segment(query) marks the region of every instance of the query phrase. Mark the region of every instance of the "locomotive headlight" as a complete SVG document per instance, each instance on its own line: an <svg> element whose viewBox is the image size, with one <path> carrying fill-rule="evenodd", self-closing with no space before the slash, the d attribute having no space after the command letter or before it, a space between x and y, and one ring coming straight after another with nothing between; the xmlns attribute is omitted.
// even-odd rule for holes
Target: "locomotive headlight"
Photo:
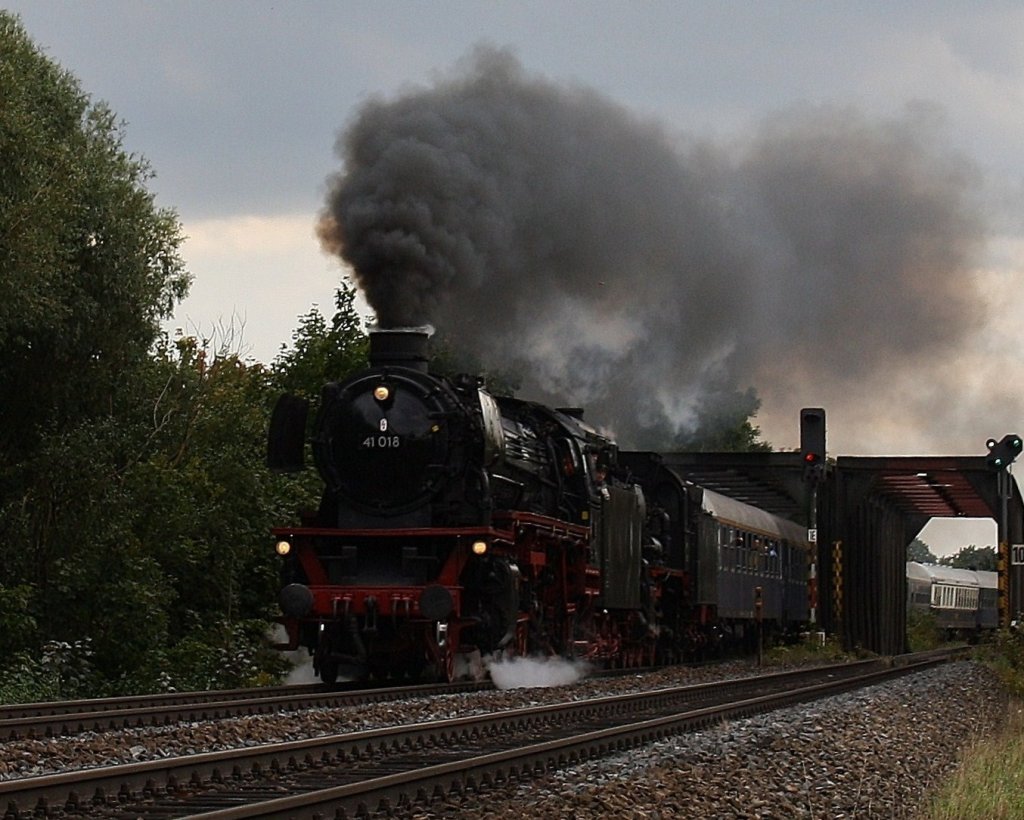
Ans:
<svg viewBox="0 0 1024 820"><path fill-rule="evenodd" d="M285 556L289 554L291 550L291 545L289 541L281 539L276 543L275 548L276 553L281 556Z"/></svg>
<svg viewBox="0 0 1024 820"><path fill-rule="evenodd" d="M488 545L486 541L478 540L473 543L471 547L473 554L480 556L485 555L488 549Z"/></svg>
<svg viewBox="0 0 1024 820"><path fill-rule="evenodd" d="M379 385L374 390L373 394L375 399L380 402L386 401L390 396L390 391L388 387L384 385Z"/></svg>

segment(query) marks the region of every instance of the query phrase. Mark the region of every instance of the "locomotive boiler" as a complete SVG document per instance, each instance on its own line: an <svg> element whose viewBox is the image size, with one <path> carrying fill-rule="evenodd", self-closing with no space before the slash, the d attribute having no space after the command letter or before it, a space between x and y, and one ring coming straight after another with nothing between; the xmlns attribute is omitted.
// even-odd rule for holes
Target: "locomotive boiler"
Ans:
<svg viewBox="0 0 1024 820"><path fill-rule="evenodd" d="M479 379L466 375L443 377L428 372L428 332L422 328L371 332L369 368L323 388L310 444L324 487L319 508L296 525L273 530L283 563L280 603L289 648L308 647L318 676L328 682L345 677L425 677L449 680L489 659L536 655L583 659L601 666L638 667L679 660L702 650L744 619L752 624L753 590L766 590L770 623L806 619L806 589L800 591L804 609L788 608L793 586L805 583L807 544L799 542L797 525L715 495L658 466L658 454L620 454L615 443L583 421L582 412L491 394ZM286 396L279 403L271 423L269 461L277 470L301 467L306 421L305 403Z"/></svg>

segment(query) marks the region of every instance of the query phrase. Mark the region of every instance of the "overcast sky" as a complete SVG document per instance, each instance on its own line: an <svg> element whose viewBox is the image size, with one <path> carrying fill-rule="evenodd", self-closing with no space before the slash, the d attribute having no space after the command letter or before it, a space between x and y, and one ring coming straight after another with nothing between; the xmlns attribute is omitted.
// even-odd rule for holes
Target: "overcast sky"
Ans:
<svg viewBox="0 0 1024 820"><path fill-rule="evenodd" d="M986 438L1024 429L1019 385L1024 384L1020 314L1024 247L1024 6L1016 2L763 2L379 2L173 2L28 0L8 3L38 45L78 77L87 93L106 101L126 123L126 148L147 157L157 175L151 186L160 205L176 208L189 238L183 251L195 281L172 326L205 336L240 326L244 353L268 363L314 303L328 312L344 267L321 250L313 228L327 196L327 178L342 168L334 143L369 99L389 99L432 84L481 42L512 49L526 74L560 86L584 86L679 138L724 147L743 141L770 117L810 106L828 106L879 122L926 114L935 139L977 173L974 207L984 224L984 245L957 274L985 308L983 320L941 352L942 366L925 368L922 377L876 369L843 382L843 373L753 386L764 401L757 423L778 449L797 446L797 410L804 405L827 407L830 454L981 454ZM818 334L817 345L841 349L864 342ZM722 316L723 323L750 322L750 316Z"/></svg>

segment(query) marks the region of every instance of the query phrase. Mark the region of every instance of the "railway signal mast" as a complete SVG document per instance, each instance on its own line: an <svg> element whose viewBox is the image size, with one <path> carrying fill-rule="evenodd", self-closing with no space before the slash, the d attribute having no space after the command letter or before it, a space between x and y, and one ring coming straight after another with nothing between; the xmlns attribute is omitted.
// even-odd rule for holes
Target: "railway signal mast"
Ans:
<svg viewBox="0 0 1024 820"><path fill-rule="evenodd" d="M1001 626L1009 626L1011 611L1019 620L1022 607L1021 596L1021 566L1012 564L1009 560L1008 527L1008 502L1011 484L1007 470L1024 448L1024 441L1019 434L1007 434L1000 441L990 437L986 443L989 452L986 458L988 468L997 472L997 491L1000 503L1000 514L997 522L999 551L998 556L999 618ZM1012 576L1013 582L1011 586L1008 582Z"/></svg>
<svg viewBox="0 0 1024 820"><path fill-rule="evenodd" d="M803 478L807 486L807 505L808 539L817 549L818 533L817 510L817 493L819 484L824 480L826 467L826 437L825 410L821 408L803 408L800 412L800 449L802 462L804 466ZM817 568L819 564L818 556L814 555L810 569L813 589L810 593L811 600L810 619L812 624L817 622L816 602L817 596Z"/></svg>

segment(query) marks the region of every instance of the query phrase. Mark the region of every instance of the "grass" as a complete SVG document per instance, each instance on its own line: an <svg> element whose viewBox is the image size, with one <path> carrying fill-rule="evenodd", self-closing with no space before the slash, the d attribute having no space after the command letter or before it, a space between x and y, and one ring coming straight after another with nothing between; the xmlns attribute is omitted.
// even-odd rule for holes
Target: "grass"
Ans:
<svg viewBox="0 0 1024 820"><path fill-rule="evenodd" d="M976 818L988 820L1017 820L1024 817L1024 711L1020 701L1014 701L1009 711L1007 724L998 736L981 741L968 750L960 767L934 797L925 815L930 820L972 820Z"/></svg>
<svg viewBox="0 0 1024 820"><path fill-rule="evenodd" d="M806 640L791 644L786 644L765 648L763 655L763 664L768 667L798 665L813 663L840 663L845 661L854 660L861 656L856 653L844 651L839 638L834 636L829 636L823 644L813 640Z"/></svg>
<svg viewBox="0 0 1024 820"><path fill-rule="evenodd" d="M935 794L924 816L930 820L1024 820L1024 633L1005 630L998 633L994 641L978 649L977 657L995 671L1010 697L1005 725L996 736L981 739L965 752L961 765L951 778Z"/></svg>

